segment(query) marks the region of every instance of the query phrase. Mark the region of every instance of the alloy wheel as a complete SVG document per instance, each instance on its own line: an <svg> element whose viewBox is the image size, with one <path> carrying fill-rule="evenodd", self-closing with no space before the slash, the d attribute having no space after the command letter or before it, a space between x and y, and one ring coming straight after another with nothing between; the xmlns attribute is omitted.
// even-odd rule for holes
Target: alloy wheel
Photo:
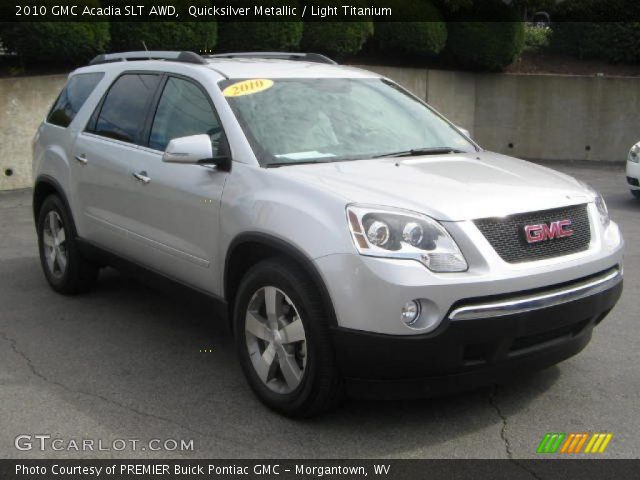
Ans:
<svg viewBox="0 0 640 480"><path fill-rule="evenodd" d="M58 212L51 210L47 214L44 220L43 231L43 243L44 255L49 272L56 278L61 278L65 273L68 263L68 258L66 244L66 234L62 220Z"/></svg>
<svg viewBox="0 0 640 480"><path fill-rule="evenodd" d="M263 383L271 390L277 393L284 394L290 393L298 387L303 379L307 364L307 344L305 330L297 308L288 296L281 290L273 286L266 286L255 292L248 305L245 318L245 335L247 348L253 368Z"/></svg>

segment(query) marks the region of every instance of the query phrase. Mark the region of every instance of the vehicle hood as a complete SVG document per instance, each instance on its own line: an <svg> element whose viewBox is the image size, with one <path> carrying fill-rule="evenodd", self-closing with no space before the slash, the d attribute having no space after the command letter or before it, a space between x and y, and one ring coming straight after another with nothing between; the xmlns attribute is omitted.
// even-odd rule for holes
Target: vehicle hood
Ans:
<svg viewBox="0 0 640 480"><path fill-rule="evenodd" d="M299 181L308 182L310 186L327 190L344 198L346 202L403 208L424 213L436 219L446 221L458 221L507 215L585 203L593 199L593 194L581 183L569 176L545 167L503 155L487 152L460 154L379 159L289 166L278 168L278 173Z"/></svg>

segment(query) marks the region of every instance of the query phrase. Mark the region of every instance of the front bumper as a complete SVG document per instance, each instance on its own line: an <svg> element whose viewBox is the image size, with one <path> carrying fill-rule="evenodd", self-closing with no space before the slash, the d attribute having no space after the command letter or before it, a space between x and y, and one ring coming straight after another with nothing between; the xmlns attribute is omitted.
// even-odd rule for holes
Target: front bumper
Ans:
<svg viewBox="0 0 640 480"><path fill-rule="evenodd" d="M463 319L453 320L452 316L457 312L468 312L466 305L484 305L505 303L509 299L501 298L463 301L454 306L435 331L420 335L385 335L337 327L332 330L338 363L346 379L349 393L361 397L386 398L421 397L452 393L506 380L527 370L537 370L553 365L578 353L589 343L594 326L601 322L616 303L622 292L622 276L611 277L613 269L580 281L554 287L549 291L568 290L591 280L608 277L609 281L586 296L578 295L568 302L550 302L546 308L523 309L498 315L488 311L486 319L477 316L458 317ZM522 292L513 298L539 297L545 292L538 290L533 292Z"/></svg>
<svg viewBox="0 0 640 480"><path fill-rule="evenodd" d="M635 190L640 189L640 163L631 162L627 161L626 175L628 184L630 189Z"/></svg>
<svg viewBox="0 0 640 480"><path fill-rule="evenodd" d="M471 298L488 298L498 295L513 296L519 293L580 280L610 269L623 262L623 241L618 227L613 221L605 231L600 230L598 221L592 220L592 244L588 250L561 257L510 265L501 259L476 227L467 221L448 225L469 263L469 271L457 273L433 273L418 261L369 257L356 254L338 254L325 256L314 260L329 292L339 326L344 328L391 335L421 335L433 330L444 320L454 305ZM422 312L420 321L412 328L406 326L401 319L401 307L416 298L421 302Z"/></svg>

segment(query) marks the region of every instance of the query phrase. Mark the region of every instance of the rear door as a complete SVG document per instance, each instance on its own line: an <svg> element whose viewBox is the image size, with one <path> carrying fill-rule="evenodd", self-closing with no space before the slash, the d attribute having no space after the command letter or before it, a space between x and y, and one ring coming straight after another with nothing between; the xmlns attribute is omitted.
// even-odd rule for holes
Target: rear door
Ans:
<svg viewBox="0 0 640 480"><path fill-rule="evenodd" d="M137 252L127 232L135 228L137 220L132 213L131 205L137 194L138 181L132 176L132 166L144 153L140 149L152 103L163 78L162 74L150 72L125 72L115 80L95 110L84 132L79 135L73 153L79 172L77 178L77 196L83 221L83 236L91 242L125 256L135 256Z"/></svg>
<svg viewBox="0 0 640 480"><path fill-rule="evenodd" d="M152 253L152 266L157 270L171 277L198 288L215 293L218 274L215 269L214 256L217 251L220 202L223 189L228 173L215 167L166 163L162 162L162 155L169 141L175 138L205 133L210 136L215 157L226 145L226 139L217 113L207 91L195 80L180 75L168 74L163 83L149 128L147 144L133 160L133 172L146 178L144 182L139 182L131 198L129 212L138 220L132 227L133 237L139 249Z"/></svg>
<svg viewBox="0 0 640 480"><path fill-rule="evenodd" d="M80 113L88 99L105 76L104 72L89 72L72 74L51 109L46 119L38 129L36 146L42 146L35 152L34 172L50 175L63 181L66 192L78 232L82 231L82 219L77 208L76 196L77 186L77 177L80 172L80 164L73 159L73 147L79 134L87 120L87 112ZM92 105L87 105L87 109L93 109ZM43 164L44 158L49 160ZM58 170L64 164L65 168ZM96 92L96 97L101 94ZM68 178L63 177L68 173Z"/></svg>

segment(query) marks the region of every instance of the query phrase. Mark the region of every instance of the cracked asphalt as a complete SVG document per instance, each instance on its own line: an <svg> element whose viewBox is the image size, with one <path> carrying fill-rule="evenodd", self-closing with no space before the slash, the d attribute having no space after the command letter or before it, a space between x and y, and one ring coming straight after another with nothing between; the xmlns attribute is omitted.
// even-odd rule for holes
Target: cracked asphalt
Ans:
<svg viewBox="0 0 640 480"><path fill-rule="evenodd" d="M619 304L595 332L592 342L583 353L548 370L524 376L511 384L435 400L392 402L349 401L344 407L321 418L305 421L287 420L267 410L253 397L236 362L231 338L211 301L181 289L152 286L105 269L95 292L76 297L63 297L49 289L40 270L30 206L30 190L0 193L0 458L514 458L534 458L536 447L546 432L612 432L614 436L604 458L637 458L640 444L639 304L640 292L640 204L629 196L621 166L598 167L566 164L555 167L592 184L605 195L613 218L620 224L627 243L625 266L625 290ZM75 452L66 448L71 440L94 439L110 449L115 439L139 440L138 449ZM63 439L62 451L41 450L35 441L32 450L16 450L14 440L20 434L44 434ZM161 451L141 450L150 439L193 440L193 451Z"/></svg>

